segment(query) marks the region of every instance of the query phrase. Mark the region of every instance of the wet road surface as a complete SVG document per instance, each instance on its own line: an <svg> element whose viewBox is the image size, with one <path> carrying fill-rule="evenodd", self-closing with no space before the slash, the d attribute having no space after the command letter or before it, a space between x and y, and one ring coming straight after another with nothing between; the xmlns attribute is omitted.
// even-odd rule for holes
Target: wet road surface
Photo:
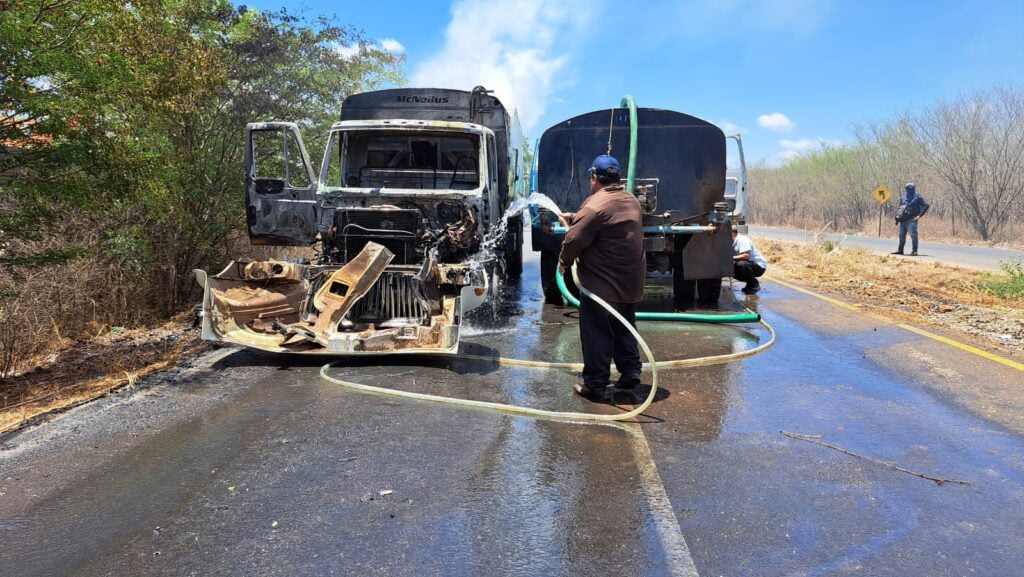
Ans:
<svg viewBox="0 0 1024 577"><path fill-rule="evenodd" d="M767 281L763 293L747 299L778 331L777 345L741 362L663 372L664 389L639 423L609 426L556 422L357 393L323 382L317 374L322 363L230 350L216 352L188 371L73 411L59 419L4 440L0 466L0 575L738 575L1020 575L1024 560L1024 432L1017 422L990 412L978 387L1022 388L1021 372ZM333 373L355 381L424 392L566 410L617 411L616 407L589 404L570 393L574 375L441 357L346 361ZM578 334L572 309L541 306L535 259L509 303L482 313L464 337L465 352L542 360L579 360ZM767 334L755 326L640 324L658 359L715 355L756 346ZM922 474L969 483L937 483L782 433L797 433ZM740 295L737 286L723 300L723 308Z"/></svg>

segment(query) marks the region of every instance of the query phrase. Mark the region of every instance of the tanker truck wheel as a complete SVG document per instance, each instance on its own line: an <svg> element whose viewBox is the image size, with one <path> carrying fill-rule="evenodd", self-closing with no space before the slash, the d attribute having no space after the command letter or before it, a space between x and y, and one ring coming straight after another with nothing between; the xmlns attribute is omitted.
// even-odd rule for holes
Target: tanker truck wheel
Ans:
<svg viewBox="0 0 1024 577"><path fill-rule="evenodd" d="M541 285L545 304L550 304L560 306L565 305L563 297L557 286L556 277L558 262L560 250L542 249L540 257L540 269ZM581 298L580 293L570 274L564 278L568 292L577 299Z"/></svg>
<svg viewBox="0 0 1024 577"><path fill-rule="evenodd" d="M694 298L697 282L696 280L688 280L683 278L683 270L673 271L673 301L674 307L678 310L689 310L694 308L695 298Z"/></svg>
<svg viewBox="0 0 1024 577"><path fill-rule="evenodd" d="M673 305L676 310L688 310L693 308L694 304L694 297L696 289L696 281L685 279L682 255L687 238L681 242L677 241L674 248L671 259L673 280Z"/></svg>
<svg viewBox="0 0 1024 577"><path fill-rule="evenodd" d="M701 279L696 281L697 297L701 305L708 306L712 306L717 305L721 295L722 285L722 279L717 278L715 279Z"/></svg>

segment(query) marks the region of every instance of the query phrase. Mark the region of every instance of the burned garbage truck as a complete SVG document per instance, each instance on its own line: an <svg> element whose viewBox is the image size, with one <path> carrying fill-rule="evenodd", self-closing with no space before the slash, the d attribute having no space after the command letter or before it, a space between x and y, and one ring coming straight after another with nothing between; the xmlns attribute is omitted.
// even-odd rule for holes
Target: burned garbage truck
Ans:
<svg viewBox="0 0 1024 577"><path fill-rule="evenodd" d="M588 169L594 157L607 151L619 159L625 171L623 184L638 198L643 214L644 240L648 273L671 273L674 307L683 311L699 305L712 306L719 300L723 278L733 275L731 225L744 225L748 206L745 168L739 134L727 138L717 126L695 117L670 110L638 107L628 95L617 108L594 111L562 121L545 131L537 144L531 188L548 196L564 211L575 212L590 194ZM532 225L532 247L541 253L542 276L546 303L562 303L562 297L552 279L565 230L549 210L533 210L535 215Z"/></svg>
<svg viewBox="0 0 1024 577"><path fill-rule="evenodd" d="M273 352L352 355L368 353L456 353L463 314L484 302L492 285L489 278L495 268L505 276L518 276L522 267L522 225L509 218L507 235L497 236L522 176L522 138L517 119L488 91L479 86L471 91L444 89L391 89L352 95L344 101L340 120L331 127L318 177L313 171L296 124L285 122L252 123L246 126L245 187L248 233L254 245L313 247L313 257L305 260L235 261L215 276L196 271L197 279L204 288L202 326L203 339L228 342Z"/></svg>

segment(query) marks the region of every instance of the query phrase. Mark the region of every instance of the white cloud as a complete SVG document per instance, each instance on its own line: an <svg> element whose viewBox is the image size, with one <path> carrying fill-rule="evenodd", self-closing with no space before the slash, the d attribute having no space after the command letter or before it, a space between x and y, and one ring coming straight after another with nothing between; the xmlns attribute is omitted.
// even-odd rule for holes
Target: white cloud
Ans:
<svg viewBox="0 0 1024 577"><path fill-rule="evenodd" d="M737 134L737 133L742 134L747 132L746 129L732 122L727 120L723 120L722 122L717 123L718 125L727 136Z"/></svg>
<svg viewBox="0 0 1024 577"><path fill-rule="evenodd" d="M350 59L358 55L362 50L362 46L359 44L353 44L348 46L344 46L340 44L335 44L334 47L335 51L343 58Z"/></svg>
<svg viewBox="0 0 1024 577"><path fill-rule="evenodd" d="M824 145L824 141L820 140L804 139L793 140L783 139L778 142L782 148L781 157L784 161L792 160L802 154Z"/></svg>
<svg viewBox="0 0 1024 577"><path fill-rule="evenodd" d="M518 110L524 130L532 128L541 117L569 61L568 50L560 43L580 38L579 29L586 25L583 18L590 13L579 0L558 3L541 0L461 0L452 7L452 18L445 32L445 44L438 52L421 63L411 76L410 82L412 86L468 89L481 84L490 90L510 109Z"/></svg>
<svg viewBox="0 0 1024 577"><path fill-rule="evenodd" d="M333 46L334 50L344 59L352 59L367 51L375 50L400 54L405 52L405 47L396 39L387 38L381 40L378 46L368 42L361 43L357 43L346 46L335 43Z"/></svg>
<svg viewBox="0 0 1024 577"><path fill-rule="evenodd" d="M380 41L381 49L387 52L396 53L404 53L406 50L402 43L395 39L389 38L385 38Z"/></svg>
<svg viewBox="0 0 1024 577"><path fill-rule="evenodd" d="M760 115L757 120L759 126L766 129L774 131L787 132L792 130L796 126L787 116L780 112L772 112L774 113Z"/></svg>
<svg viewBox="0 0 1024 577"><path fill-rule="evenodd" d="M807 153L817 152L830 147L842 146L844 142L837 140L828 140L824 138L810 139L805 138L793 140L783 139L778 142L782 150L775 156L774 160L779 163L785 163Z"/></svg>

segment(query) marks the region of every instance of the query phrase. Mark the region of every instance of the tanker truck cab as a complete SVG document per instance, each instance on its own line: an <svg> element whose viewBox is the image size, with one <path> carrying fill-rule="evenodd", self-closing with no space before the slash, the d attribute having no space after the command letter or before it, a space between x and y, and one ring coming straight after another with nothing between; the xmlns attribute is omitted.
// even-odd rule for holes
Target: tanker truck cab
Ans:
<svg viewBox="0 0 1024 577"><path fill-rule="evenodd" d="M508 181L500 171L509 169L501 135L490 127L464 119L399 118L391 108L382 118L345 118L331 126L318 178L314 176L298 127L288 122L253 123L246 126L246 203L249 234L253 245L310 246L310 258L300 263L281 260L232 262L216 276L195 271L203 288L203 339L228 342L274 352L348 355L394 353L457 353L463 315L484 302L490 288L490 270L481 255L491 232L502 219L508 200ZM368 94L376 97L409 94L408 88ZM449 100L470 96L468 92L446 90ZM509 122L502 107L494 119ZM415 107L420 116L438 116Z"/></svg>
<svg viewBox="0 0 1024 577"><path fill-rule="evenodd" d="M749 197L747 173L741 135L737 133L726 137L727 147L727 161L724 197L729 209L731 222L741 228L739 230L742 234L747 234L747 220L749 209Z"/></svg>

